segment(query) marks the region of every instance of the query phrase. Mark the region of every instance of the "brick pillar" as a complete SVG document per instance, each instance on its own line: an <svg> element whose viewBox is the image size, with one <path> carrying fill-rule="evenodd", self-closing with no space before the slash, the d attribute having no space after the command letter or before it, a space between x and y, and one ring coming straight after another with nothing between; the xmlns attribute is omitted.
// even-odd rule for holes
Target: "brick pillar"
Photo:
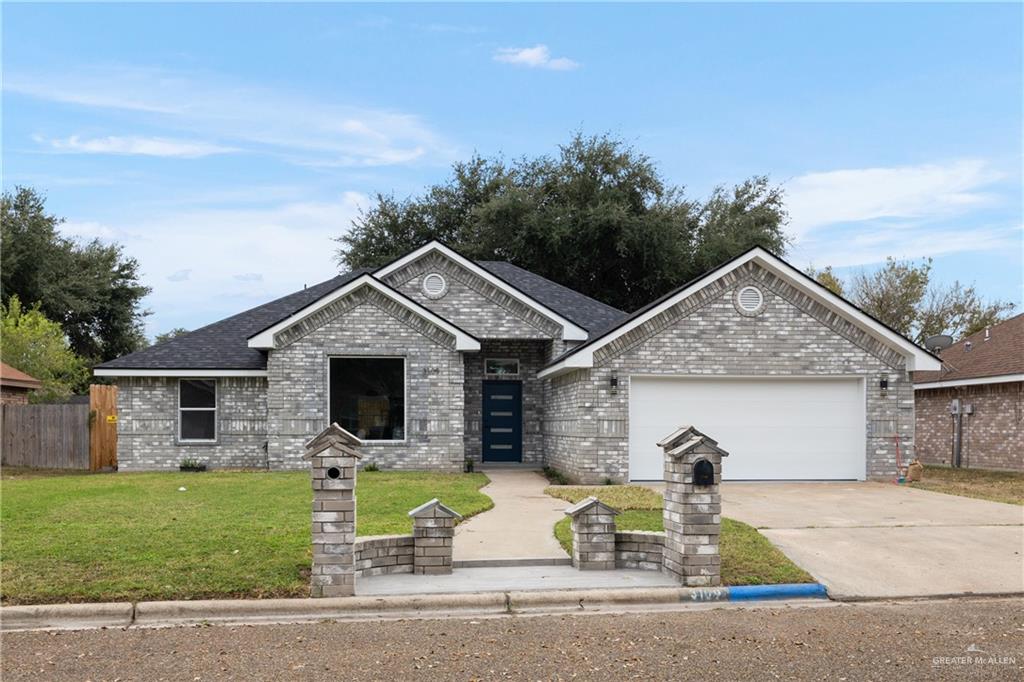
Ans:
<svg viewBox="0 0 1024 682"><path fill-rule="evenodd" d="M310 593L312 597L352 596L355 592L355 577L354 546L356 530L356 463L361 456L354 447L362 444L360 440L337 425L333 424L306 444L306 458L310 460L313 492L312 531L313 557Z"/></svg>
<svg viewBox="0 0 1024 682"><path fill-rule="evenodd" d="M615 517L620 512L600 502L596 497L591 496L565 510L566 515L570 516L573 540L572 565L580 570L610 570L615 568L615 538L616 528Z"/></svg>
<svg viewBox="0 0 1024 682"><path fill-rule="evenodd" d="M413 540L414 544L413 573L418 574L450 574L452 570L453 538L455 522L463 517L445 505L435 498L408 512L413 521Z"/></svg>
<svg viewBox="0 0 1024 682"><path fill-rule="evenodd" d="M691 427L682 427L657 444L664 449L664 477L666 485L663 510L664 524L666 536L663 557L663 570L673 575L685 586L716 586L720 584L720 551L719 544L721 521L720 483L722 458L728 454L717 446L717 442Z"/></svg>

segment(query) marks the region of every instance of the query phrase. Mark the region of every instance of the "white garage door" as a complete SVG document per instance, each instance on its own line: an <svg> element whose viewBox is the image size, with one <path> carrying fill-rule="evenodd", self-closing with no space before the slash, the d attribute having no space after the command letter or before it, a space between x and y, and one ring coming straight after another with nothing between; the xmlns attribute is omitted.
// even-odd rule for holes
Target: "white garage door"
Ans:
<svg viewBox="0 0 1024 682"><path fill-rule="evenodd" d="M681 425L692 425L718 442L730 454L723 464L723 478L730 480L863 479L865 475L865 420L862 381L848 378L809 379L630 378L630 479L635 480L661 480L663 476L663 454L655 443Z"/></svg>

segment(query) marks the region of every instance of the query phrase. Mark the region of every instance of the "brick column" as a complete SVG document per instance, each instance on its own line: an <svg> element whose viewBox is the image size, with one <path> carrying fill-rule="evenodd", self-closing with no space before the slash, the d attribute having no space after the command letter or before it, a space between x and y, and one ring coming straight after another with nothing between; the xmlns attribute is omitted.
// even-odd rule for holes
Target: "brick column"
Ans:
<svg viewBox="0 0 1024 682"><path fill-rule="evenodd" d="M717 446L717 442L691 427L682 427L657 444L664 449L664 477L666 485L663 510L665 532L666 536L663 557L663 569L674 576L685 586L716 586L720 584L720 562L719 544L721 521L720 483L722 458L728 454ZM701 473L708 474L707 480L701 480Z"/></svg>
<svg viewBox="0 0 1024 682"><path fill-rule="evenodd" d="M413 573L418 574L450 574L452 570L453 538L455 522L463 517L443 504L435 498L407 513L413 520L413 540L414 544Z"/></svg>
<svg viewBox="0 0 1024 682"><path fill-rule="evenodd" d="M354 546L356 530L356 463L361 456L354 446L362 445L360 440L337 425L333 424L306 444L306 458L310 460L313 492L312 530L313 558L310 593L312 597L352 596L355 592L355 575Z"/></svg>
<svg viewBox="0 0 1024 682"><path fill-rule="evenodd" d="M572 565L580 570L610 570L615 568L615 536L616 530L615 517L620 512L600 502L596 497L591 496L565 510L566 515L570 516L573 540Z"/></svg>

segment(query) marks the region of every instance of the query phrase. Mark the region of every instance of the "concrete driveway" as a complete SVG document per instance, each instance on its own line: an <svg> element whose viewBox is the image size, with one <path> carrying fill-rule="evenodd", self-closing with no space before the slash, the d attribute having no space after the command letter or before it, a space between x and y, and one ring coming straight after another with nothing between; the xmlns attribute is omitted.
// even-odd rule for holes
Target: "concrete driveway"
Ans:
<svg viewBox="0 0 1024 682"><path fill-rule="evenodd" d="M723 514L756 527L795 562L827 586L833 597L855 598L926 596L930 595L1024 593L1024 507L924 491L886 483L723 483Z"/></svg>

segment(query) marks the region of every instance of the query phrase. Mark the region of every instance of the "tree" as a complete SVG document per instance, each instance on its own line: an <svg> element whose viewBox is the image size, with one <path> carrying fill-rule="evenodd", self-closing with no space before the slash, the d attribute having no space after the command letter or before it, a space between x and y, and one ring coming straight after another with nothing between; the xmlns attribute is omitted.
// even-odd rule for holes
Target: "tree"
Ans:
<svg viewBox="0 0 1024 682"><path fill-rule="evenodd" d="M0 200L0 226L3 249L0 259L0 287L5 305L13 295L26 303L38 304L43 314L60 324L72 348L77 354L95 361L108 360L144 347L143 320L148 313L141 308L141 300L151 290L140 283L138 262L133 258L126 257L121 246L94 240L85 242L67 239L57 229L64 220L46 212L44 197L31 188L19 187L13 193L5 192Z"/></svg>
<svg viewBox="0 0 1024 682"><path fill-rule="evenodd" d="M156 334L154 338L154 344L159 344L189 333L189 330L181 327L176 327L165 333Z"/></svg>
<svg viewBox="0 0 1024 682"><path fill-rule="evenodd" d="M378 194L373 206L361 213L348 233L338 239L338 263L348 268L379 266L435 238L475 260L505 260L625 310L634 310L686 281L758 244L780 254L788 244L783 229L786 219L780 188L770 186L766 177L756 177L730 189L717 187L705 202L686 198L682 188L667 184L650 158L613 137L576 135L553 156L514 159L475 157L453 166L451 177L418 197L402 199Z"/></svg>
<svg viewBox="0 0 1024 682"><path fill-rule="evenodd" d="M919 264L894 259L890 257L882 267L870 272L863 270L855 274L845 285L838 280L830 267L820 271L808 271L821 283L841 295L844 289L849 292L849 298L862 309L919 344L929 337L938 334L947 334L958 340L1003 320L1014 307L1012 303L1000 301L985 302L973 286L964 286L958 280L946 286L931 281L932 260L928 258Z"/></svg>
<svg viewBox="0 0 1024 682"><path fill-rule="evenodd" d="M821 270L817 270L813 267L809 267L806 271L807 275L821 284L834 293L840 296L844 296L844 290L842 281L835 273L830 265Z"/></svg>
<svg viewBox="0 0 1024 682"><path fill-rule="evenodd" d="M6 305L0 306L0 334L2 338L2 352L4 362L42 381L42 388L29 395L32 402L50 402L66 398L74 393L87 391L89 380L89 367L87 362L72 351L60 325L48 319L37 306L25 312L17 295L13 295Z"/></svg>

